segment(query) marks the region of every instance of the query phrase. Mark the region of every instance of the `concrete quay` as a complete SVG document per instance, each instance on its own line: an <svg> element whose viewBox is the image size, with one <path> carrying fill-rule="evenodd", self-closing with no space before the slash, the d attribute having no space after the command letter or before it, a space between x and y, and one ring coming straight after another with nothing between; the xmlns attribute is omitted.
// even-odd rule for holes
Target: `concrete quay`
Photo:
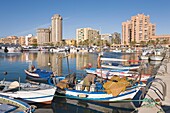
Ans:
<svg viewBox="0 0 170 113"><path fill-rule="evenodd" d="M146 96L144 97L150 99L151 99L151 96L153 100L157 100L157 104L154 103L156 102L152 102L148 104L148 102L143 102L140 108L137 108L137 112L140 113L170 113L170 56L168 52L167 55L168 53L168 57L165 57L167 58L163 60L160 67L157 71L157 73L155 79L158 82L153 82L152 85L148 91ZM166 87L162 87L161 83L164 84L165 82L166 86L165 84ZM165 91L166 89L165 94L163 94L163 88L166 88L164 89ZM165 95L165 97L162 96Z"/></svg>

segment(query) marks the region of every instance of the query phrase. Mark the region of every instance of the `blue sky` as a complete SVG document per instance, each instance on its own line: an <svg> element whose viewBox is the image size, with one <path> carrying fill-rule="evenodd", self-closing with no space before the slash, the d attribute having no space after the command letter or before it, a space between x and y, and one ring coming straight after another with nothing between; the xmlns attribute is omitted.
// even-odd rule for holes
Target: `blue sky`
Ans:
<svg viewBox="0 0 170 113"><path fill-rule="evenodd" d="M166 34L170 34L170 0L0 0L0 37L4 37L12 35L20 36L29 34L30 33L36 35L36 28L48 28L51 24L51 17L55 14L60 14L63 18L63 38L66 39L71 38L75 38L76 34L76 28L90 27L96 29L101 30L101 33L108 33L121 32L121 23L132 18L130 17L136 15L139 13L143 13L150 16L151 23L156 23L156 35Z"/></svg>

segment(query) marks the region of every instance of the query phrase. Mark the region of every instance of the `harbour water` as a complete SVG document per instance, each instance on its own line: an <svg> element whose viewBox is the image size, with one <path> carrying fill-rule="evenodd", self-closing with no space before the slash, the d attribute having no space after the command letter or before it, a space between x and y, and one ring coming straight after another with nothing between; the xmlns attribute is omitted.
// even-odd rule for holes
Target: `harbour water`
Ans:
<svg viewBox="0 0 170 113"><path fill-rule="evenodd" d="M0 77L1 80L5 78L6 80L11 81L18 80L18 79L22 82L27 82L26 75L24 72L24 68L26 70L31 62L37 68L48 70L52 70L54 72L58 75L66 75L70 73L76 72L76 73L79 78L83 78L85 74L84 70L81 68L89 63L91 63L93 67L97 67L97 53L59 53L37 52L24 52L22 53L15 53L11 54L5 53L0 53L0 67L1 65L0 72L1 76ZM48 105L34 104L38 107L35 112L36 113L81 113L79 112L87 113L114 112L114 113L121 112L126 113L133 111L132 107L130 102L122 103L96 103L80 101L68 99L63 97L55 96L51 105ZM110 57L119 58L123 58L131 60L138 60L138 58L139 54L120 54L106 52L104 55ZM142 73L151 74L152 71L154 67L154 65L147 62L146 61L145 67ZM125 62L125 65L127 65L135 62ZM4 75L4 71L5 72L9 73L6 75Z"/></svg>

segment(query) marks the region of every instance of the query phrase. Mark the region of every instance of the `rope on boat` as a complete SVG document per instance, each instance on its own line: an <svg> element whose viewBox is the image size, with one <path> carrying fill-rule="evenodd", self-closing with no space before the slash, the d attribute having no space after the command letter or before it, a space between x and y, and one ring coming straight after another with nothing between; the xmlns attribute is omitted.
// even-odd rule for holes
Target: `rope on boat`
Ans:
<svg viewBox="0 0 170 113"><path fill-rule="evenodd" d="M144 102L148 102L148 103L141 105L140 108L136 108L136 110L138 110L142 107L149 108L156 107L159 111L156 112L159 113L165 113L163 109L161 107L162 104L159 99L154 99L148 94L146 94L150 97L149 98L145 98L142 100L148 100Z"/></svg>

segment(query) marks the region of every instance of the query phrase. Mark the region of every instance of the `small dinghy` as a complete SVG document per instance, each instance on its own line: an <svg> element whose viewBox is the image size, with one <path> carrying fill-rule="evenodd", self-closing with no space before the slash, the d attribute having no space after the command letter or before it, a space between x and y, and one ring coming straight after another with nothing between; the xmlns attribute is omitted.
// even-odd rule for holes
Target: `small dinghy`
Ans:
<svg viewBox="0 0 170 113"><path fill-rule="evenodd" d="M11 112L16 113L33 113L35 109L35 106L32 106L22 101L15 99L12 98L7 96L0 95L0 113L7 113Z"/></svg>

